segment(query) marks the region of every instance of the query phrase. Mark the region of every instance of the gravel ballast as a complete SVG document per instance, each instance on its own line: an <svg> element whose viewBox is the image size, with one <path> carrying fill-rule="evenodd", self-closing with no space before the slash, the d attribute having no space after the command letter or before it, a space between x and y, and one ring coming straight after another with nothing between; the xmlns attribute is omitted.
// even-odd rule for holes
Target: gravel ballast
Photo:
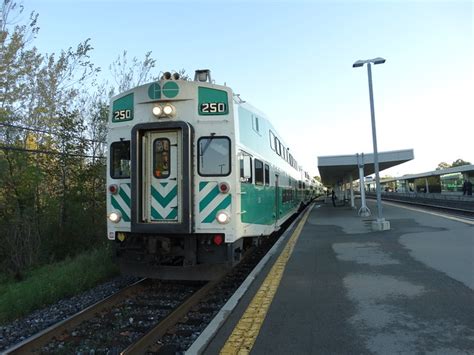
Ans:
<svg viewBox="0 0 474 355"><path fill-rule="evenodd" d="M41 331L65 319L97 302L115 293L119 290L137 281L136 277L119 276L113 279L80 294L58 302L40 310L35 311L27 316L4 325L0 325L0 351L3 351Z"/></svg>

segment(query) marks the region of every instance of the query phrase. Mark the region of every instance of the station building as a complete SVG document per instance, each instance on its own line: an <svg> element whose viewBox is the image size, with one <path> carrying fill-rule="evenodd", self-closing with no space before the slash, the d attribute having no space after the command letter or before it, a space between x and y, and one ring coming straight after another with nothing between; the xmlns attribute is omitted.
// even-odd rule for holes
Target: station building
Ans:
<svg viewBox="0 0 474 355"><path fill-rule="evenodd" d="M403 193L438 193L450 195L463 195L462 189L464 181L470 181L474 186L474 165L464 165L445 169L432 171L418 174L412 174L386 179L381 179L381 185L382 191L390 193L394 192ZM366 180L366 189L369 193L375 191L375 181Z"/></svg>

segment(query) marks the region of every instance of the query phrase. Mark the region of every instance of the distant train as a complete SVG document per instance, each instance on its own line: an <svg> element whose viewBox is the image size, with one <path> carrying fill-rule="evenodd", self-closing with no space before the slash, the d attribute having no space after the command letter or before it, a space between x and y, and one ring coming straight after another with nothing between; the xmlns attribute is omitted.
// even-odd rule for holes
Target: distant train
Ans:
<svg viewBox="0 0 474 355"><path fill-rule="evenodd" d="M197 70L193 81L180 80L178 74L165 73L159 81L134 88L111 98L108 140L109 147L107 185L108 239L117 241L117 256L122 271L140 276L164 279L212 279L239 262L246 250L257 243L260 237L269 235L280 228L283 223L316 196L322 194L322 186L311 178L299 165L289 148L264 114L242 100L229 87L212 84L209 70Z"/></svg>

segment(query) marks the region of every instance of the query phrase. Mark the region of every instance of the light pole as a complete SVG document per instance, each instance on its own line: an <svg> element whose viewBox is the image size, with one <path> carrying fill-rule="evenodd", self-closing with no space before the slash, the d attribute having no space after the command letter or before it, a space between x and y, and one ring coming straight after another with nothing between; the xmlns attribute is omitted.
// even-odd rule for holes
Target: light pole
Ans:
<svg viewBox="0 0 474 355"><path fill-rule="evenodd" d="M356 61L353 65L354 68L361 67L365 64L367 64L368 76L369 92L370 102L371 115L372 129L373 147L374 153L374 167L376 183L377 208L378 212L377 221L374 223L372 223L372 228L376 230L386 230L390 229L390 223L383 218L383 214L381 200L379 169L378 154L376 133L376 129L374 107L372 80L371 63L375 64L383 64L386 60L382 58L378 57L377 58L365 60L360 60Z"/></svg>

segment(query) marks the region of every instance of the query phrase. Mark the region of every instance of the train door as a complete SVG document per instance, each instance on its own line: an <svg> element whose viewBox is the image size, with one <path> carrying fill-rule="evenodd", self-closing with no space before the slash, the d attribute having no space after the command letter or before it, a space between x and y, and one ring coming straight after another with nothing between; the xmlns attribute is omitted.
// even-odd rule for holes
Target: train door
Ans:
<svg viewBox="0 0 474 355"><path fill-rule="evenodd" d="M277 224L278 221L280 217L280 207L279 188L279 175L277 174L275 174L275 202L274 206L275 210L275 223Z"/></svg>
<svg viewBox="0 0 474 355"><path fill-rule="evenodd" d="M163 131L155 132L151 131L145 133L142 142L143 156L142 171L143 177L142 194L142 215L143 221L155 223L164 222L168 223L181 222L182 216L181 196L182 192L180 187L182 186L180 168L182 166L180 136L177 131Z"/></svg>

